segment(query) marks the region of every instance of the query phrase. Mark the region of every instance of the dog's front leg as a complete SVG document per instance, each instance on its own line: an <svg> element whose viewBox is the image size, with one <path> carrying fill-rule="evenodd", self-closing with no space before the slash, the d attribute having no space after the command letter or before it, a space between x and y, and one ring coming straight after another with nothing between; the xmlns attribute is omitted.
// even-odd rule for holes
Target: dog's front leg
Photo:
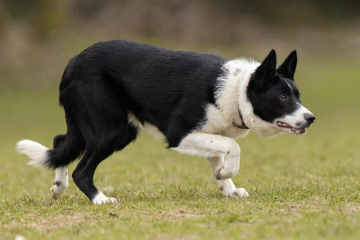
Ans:
<svg viewBox="0 0 360 240"><path fill-rule="evenodd" d="M218 185L221 192L224 196L238 198L238 197L241 198L248 197L249 195L244 188L236 188L230 177L229 179L223 180L217 180ZM223 160L224 161L222 157L209 157L208 159L211 166L212 166L213 170L217 168L217 166L222 164Z"/></svg>
<svg viewBox="0 0 360 240"><path fill-rule="evenodd" d="M237 189L230 178L238 173L240 165L240 149L236 141L230 138L212 134L195 132L188 135L181 141L178 147L172 149L184 154L204 156L208 158L213 170L214 177L218 180L218 184L222 191L223 195L231 197L245 197L249 194L242 188Z"/></svg>
<svg viewBox="0 0 360 240"><path fill-rule="evenodd" d="M215 178L219 180L222 180L230 178L235 175L236 175L239 169L240 157L240 149L236 141L230 138L212 134L204 133L194 132L185 137L176 148L171 148L171 149L179 152L185 154L195 155L207 157L220 157L222 161L217 162L212 165Z"/></svg>

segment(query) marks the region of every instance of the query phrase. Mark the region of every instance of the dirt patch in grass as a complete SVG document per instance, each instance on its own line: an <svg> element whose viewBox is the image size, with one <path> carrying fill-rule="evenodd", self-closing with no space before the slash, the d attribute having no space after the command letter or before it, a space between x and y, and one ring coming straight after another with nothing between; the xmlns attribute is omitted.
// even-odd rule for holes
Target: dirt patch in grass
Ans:
<svg viewBox="0 0 360 240"><path fill-rule="evenodd" d="M180 209L177 211L162 212L154 217L159 218L167 219L173 222L180 222L184 220L197 219L199 219L203 217L198 211L190 210Z"/></svg>
<svg viewBox="0 0 360 240"><path fill-rule="evenodd" d="M66 215L60 214L55 216L51 216L46 218L44 217L40 217L34 214L27 214L28 220L20 220L20 222L12 222L5 227L10 228L22 228L26 227L33 228L39 231L42 231L52 229L56 229L71 226L78 223L82 222L84 219L83 213L79 212L73 212L72 215Z"/></svg>
<svg viewBox="0 0 360 240"><path fill-rule="evenodd" d="M169 234L161 233L156 235L155 239L164 240L170 239L173 240L193 240L198 239L197 235L195 234L187 234L183 235L177 234Z"/></svg>
<svg viewBox="0 0 360 240"><path fill-rule="evenodd" d="M121 218L129 218L145 220L162 219L164 219L174 223L180 223L185 220L195 220L200 219L207 216L205 214L201 214L198 210L191 209L191 210L186 209L182 209L165 211L157 211L159 212L148 211L141 209L131 208L133 209L124 209L121 211L114 211L110 213L109 214L110 217Z"/></svg>
<svg viewBox="0 0 360 240"><path fill-rule="evenodd" d="M347 213L356 213L360 211L360 207L359 205L355 205L351 204L349 205L347 205L343 210Z"/></svg>

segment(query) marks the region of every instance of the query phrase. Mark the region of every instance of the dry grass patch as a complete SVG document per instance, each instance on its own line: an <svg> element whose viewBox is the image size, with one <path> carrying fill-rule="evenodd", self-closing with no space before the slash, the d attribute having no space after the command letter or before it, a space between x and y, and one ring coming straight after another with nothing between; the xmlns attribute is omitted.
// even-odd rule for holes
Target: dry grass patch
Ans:
<svg viewBox="0 0 360 240"><path fill-rule="evenodd" d="M20 222L16 222L14 221L9 224L5 225L4 227L11 229L21 229L25 227L28 228L32 228L38 231L55 230L60 228L64 228L72 226L80 223L84 221L84 215L80 212L72 212L71 215L67 215L61 214L55 216L45 217L40 216L42 215L34 214L26 214L27 220L20 219Z"/></svg>

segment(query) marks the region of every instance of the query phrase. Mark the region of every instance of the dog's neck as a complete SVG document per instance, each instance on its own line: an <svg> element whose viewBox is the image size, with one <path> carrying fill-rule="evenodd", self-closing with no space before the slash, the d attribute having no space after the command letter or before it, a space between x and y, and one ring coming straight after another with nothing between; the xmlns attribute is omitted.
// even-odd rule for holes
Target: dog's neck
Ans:
<svg viewBox="0 0 360 240"><path fill-rule="evenodd" d="M244 129L249 129L249 127L247 127L244 120L241 112L239 108L238 109L238 113L241 121L241 125L240 125L236 123L235 118L232 122L232 125L237 128Z"/></svg>
<svg viewBox="0 0 360 240"><path fill-rule="evenodd" d="M218 79L218 85L215 93L216 103L228 123L234 125L233 123L239 126L245 126L261 137L273 137L283 132L270 123L264 121L254 114L252 105L247 97L247 88L252 75L260 64L252 60L244 59L237 59L226 62L223 67L224 73Z"/></svg>

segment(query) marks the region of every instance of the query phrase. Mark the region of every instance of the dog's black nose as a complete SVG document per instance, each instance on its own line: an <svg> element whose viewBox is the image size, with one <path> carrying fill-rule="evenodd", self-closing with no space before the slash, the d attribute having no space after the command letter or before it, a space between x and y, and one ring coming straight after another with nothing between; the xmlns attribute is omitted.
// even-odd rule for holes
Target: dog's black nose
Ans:
<svg viewBox="0 0 360 240"><path fill-rule="evenodd" d="M304 116L305 120L310 124L312 124L315 120L315 116L314 115L309 113L305 113Z"/></svg>

